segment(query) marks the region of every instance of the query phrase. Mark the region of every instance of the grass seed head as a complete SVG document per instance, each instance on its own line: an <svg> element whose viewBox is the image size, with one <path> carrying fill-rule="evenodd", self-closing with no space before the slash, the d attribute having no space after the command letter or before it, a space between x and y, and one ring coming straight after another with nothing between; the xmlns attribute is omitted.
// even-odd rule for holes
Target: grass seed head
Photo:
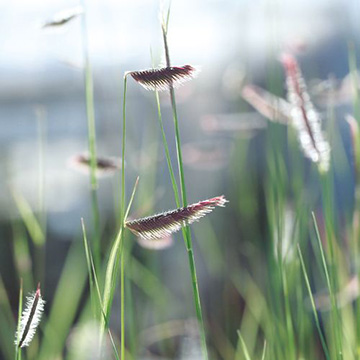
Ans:
<svg viewBox="0 0 360 360"><path fill-rule="evenodd" d="M22 314L19 327L15 339L15 345L19 347L24 347L29 345L35 334L37 328L40 322L43 311L45 302L42 298L40 289L40 285L39 283L36 292L28 296L26 304L25 309Z"/></svg>
<svg viewBox="0 0 360 360"><path fill-rule="evenodd" d="M158 69L151 69L140 71L134 71L126 73L132 76L134 80L144 87L145 89L155 91L163 91L167 90L171 88L171 86L176 87L180 86L181 84L194 78L198 74L198 69L190 65L185 65L181 67L166 67Z"/></svg>
<svg viewBox="0 0 360 360"><path fill-rule="evenodd" d="M173 233L180 230L183 227L193 223L212 211L217 206L224 207L227 201L224 196L219 196L214 198L202 201L191 205L155 215L143 218L125 222L125 226L137 236L150 240L154 240L168 236Z"/></svg>
<svg viewBox="0 0 360 360"><path fill-rule="evenodd" d="M296 130L300 144L305 156L317 164L320 172L328 172L330 165L330 146L325 137L321 127L321 119L319 114L315 109L310 99L301 71L295 58L289 54L284 54L281 59L285 71L288 96L288 100L291 105L291 123Z"/></svg>

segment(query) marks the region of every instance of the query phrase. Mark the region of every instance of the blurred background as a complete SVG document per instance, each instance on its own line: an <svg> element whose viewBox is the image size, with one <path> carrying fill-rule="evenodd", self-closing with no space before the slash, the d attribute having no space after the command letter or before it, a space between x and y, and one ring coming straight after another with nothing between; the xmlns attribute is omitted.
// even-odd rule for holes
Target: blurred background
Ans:
<svg viewBox="0 0 360 360"><path fill-rule="evenodd" d="M224 194L229 201L225 209L218 209L192 227L197 268L212 359L243 359L238 350L236 330L240 328L252 354L260 354L266 332L261 319L267 296L272 296L268 287L269 253L273 254L274 230L282 231L284 251L297 252L285 242L307 242L312 211L321 212L322 201L318 175L312 165L302 154L286 126L269 122L242 99L241 90L245 83L256 84L281 97L285 97L285 82L279 56L288 51L297 57L315 104L323 116L332 148L333 208L339 234L346 232L341 224L349 224L354 206L354 173L350 131L343 115L354 112L351 89L328 95L329 86L340 87L349 70L349 50L359 52L360 4L354 0L281 1L271 0L197 0L174 1L170 4L169 45L172 65L191 64L202 68L197 78L176 90L185 172L189 203ZM63 26L42 28L57 12L80 5L72 1L13 1L0 3L0 232L1 300L3 324L12 324L17 315L19 278L23 277L25 294L41 281L46 307L43 333L24 357L31 359L60 359L71 354L71 334L85 322L82 307L88 303L87 274L80 220L84 218L89 238L93 228L89 177L69 167L69 158L87 151L87 125L84 80L82 14ZM123 75L125 71L145 69L165 64L159 15L161 3L145 0L97 1L89 0L85 3L89 57L93 71L97 154L121 158ZM129 262L128 286L132 308L127 317L128 347L136 350L138 358L200 359L187 257L181 233L175 234L172 246L160 251L145 249L128 233L132 249ZM145 90L129 78L127 97L127 137L126 180L128 197L136 177L141 177L131 213L137 218L176 207L163 149L154 93ZM119 225L120 193L120 170L99 180L98 192L103 259L107 257ZM175 169L175 142L170 100L166 91L160 98L165 129ZM13 331L1 326L0 359L9 359L13 351ZM320 358L318 339L307 349L309 357L301 346L301 339L296 358ZM115 337L119 336L119 298L116 292L112 314L111 327ZM273 215L281 224L271 225ZM306 326L314 326L310 316ZM270 198L275 199L273 213ZM33 216L40 228L34 227Z"/></svg>

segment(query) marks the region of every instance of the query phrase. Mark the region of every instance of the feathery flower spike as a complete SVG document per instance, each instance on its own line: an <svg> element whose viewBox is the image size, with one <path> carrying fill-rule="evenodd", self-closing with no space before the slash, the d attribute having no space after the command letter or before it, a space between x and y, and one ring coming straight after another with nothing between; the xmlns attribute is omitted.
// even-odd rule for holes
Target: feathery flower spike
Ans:
<svg viewBox="0 0 360 360"><path fill-rule="evenodd" d="M328 172L330 165L330 147L321 129L321 118L317 111L315 110L308 94L306 86L296 59L291 54L284 54L281 59L283 65L285 70L288 95L288 100L292 106L291 115L292 124L297 131L300 144L303 150L304 154L314 162L318 164L320 172Z"/></svg>
<svg viewBox="0 0 360 360"><path fill-rule="evenodd" d="M179 230L185 226L191 224L212 211L217 206L224 207L227 201L224 196L219 196L217 197L202 201L191 205L155 215L143 218L125 222L125 226L136 235L149 240L152 240L165 237Z"/></svg>
<svg viewBox="0 0 360 360"><path fill-rule="evenodd" d="M141 84L146 90L161 91L168 90L171 86L175 87L179 86L185 82L190 80L194 78L197 74L199 70L190 65L185 65L181 67L166 67L158 69L152 69L140 71L135 71L127 72L125 76L128 74L132 76L134 80Z"/></svg>
<svg viewBox="0 0 360 360"><path fill-rule="evenodd" d="M29 345L35 334L37 328L40 322L44 307L45 302L42 298L40 290L40 282L35 293L27 296L27 300L26 304L25 309L22 314L20 321L20 325L18 330L16 334L16 338L15 342L16 346L20 347L24 347Z"/></svg>
<svg viewBox="0 0 360 360"><path fill-rule="evenodd" d="M245 85L241 92L243 99L247 101L251 105L261 114L269 120L283 124L288 124L289 122L291 110L291 105L287 101L272 94L261 88L254 85Z"/></svg>

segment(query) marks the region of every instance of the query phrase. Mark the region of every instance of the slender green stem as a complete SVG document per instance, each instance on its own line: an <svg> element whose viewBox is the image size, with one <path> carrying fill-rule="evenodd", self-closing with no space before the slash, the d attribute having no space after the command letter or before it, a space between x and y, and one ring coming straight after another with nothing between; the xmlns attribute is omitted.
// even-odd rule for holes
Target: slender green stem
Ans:
<svg viewBox="0 0 360 360"><path fill-rule="evenodd" d="M90 172L91 197L94 227L94 237L93 241L94 251L94 259L96 268L98 269L100 265L101 252L100 235L100 218L97 194L97 187L98 187L96 175L96 135L95 116L94 105L93 82L91 63L90 64L88 45L88 35L86 17L86 10L83 15L82 28L82 35L83 51L85 74L86 109L88 126L88 148L90 156L90 163L91 167ZM85 0L83 0L83 6L85 10Z"/></svg>
<svg viewBox="0 0 360 360"><path fill-rule="evenodd" d="M175 198L176 206L178 207L182 206L180 204L179 192L174 173L171 160L169 149L165 133L162 119L159 95L157 91L154 93L156 94L156 98L158 113L158 118L161 131L165 154L166 159L170 175L172 185Z"/></svg>
<svg viewBox="0 0 360 360"><path fill-rule="evenodd" d="M171 180L172 185L176 204L177 208L181 207L180 199L179 195L179 191L174 172L171 160L170 153L165 133L162 119L160 102L158 93L156 90L155 95L156 93L156 98L158 113L158 118L162 136L163 144L165 152L165 155ZM186 247L188 248L187 241L187 232L186 228L182 228L182 232Z"/></svg>
<svg viewBox="0 0 360 360"><path fill-rule="evenodd" d="M194 256L192 247L191 234L188 225L183 233L187 251L193 291L193 294L196 312L200 333L202 349L204 359L208 359L208 355L206 341L206 337L202 312L196 269ZM180 180L180 186L183 206L187 206L187 202L185 180L183 166L181 146L180 133L177 114L174 88L171 83L170 88L170 93L172 108L175 131L175 135L178 167ZM167 40L167 31L168 19L166 24L162 23L162 29L165 52L166 62L167 67L171 67L169 51Z"/></svg>
<svg viewBox="0 0 360 360"><path fill-rule="evenodd" d="M121 228L123 233L125 218L125 156L126 134L126 99L127 81L127 77L125 74L124 79L123 102L123 118L122 141L122 164L121 187ZM121 359L125 359L125 255L124 257L125 242L124 235L122 235L122 239L120 247L121 259L120 275L120 279L121 307Z"/></svg>

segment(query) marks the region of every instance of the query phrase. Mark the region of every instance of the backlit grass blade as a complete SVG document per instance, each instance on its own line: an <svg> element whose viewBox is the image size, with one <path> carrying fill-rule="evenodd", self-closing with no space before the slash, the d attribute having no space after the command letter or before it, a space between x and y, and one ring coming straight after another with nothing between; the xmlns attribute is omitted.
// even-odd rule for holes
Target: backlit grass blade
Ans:
<svg viewBox="0 0 360 360"><path fill-rule="evenodd" d="M106 321L109 320L114 293L116 286L117 277L118 273L120 256L120 244L121 246L123 228L121 227L117 235L113 245L111 249L106 269L105 280L105 285L103 295L103 306L104 312L106 316ZM139 178L137 178L133 190L128 206L126 210L125 215L127 215L131 207L136 190L138 184ZM102 335L106 327L105 321L103 319L101 328Z"/></svg>
<svg viewBox="0 0 360 360"><path fill-rule="evenodd" d="M325 355L327 360L331 360L329 352L320 324L315 303L310 284L305 265L301 251L299 243L297 247L302 270L304 277L308 293L309 296L314 317L316 326Z"/></svg>
<svg viewBox="0 0 360 360"><path fill-rule="evenodd" d="M237 332L239 340L240 345L244 355L245 356L245 360L251 360L251 358L248 351L246 344L239 330Z"/></svg>
<svg viewBox="0 0 360 360"><path fill-rule="evenodd" d="M98 299L101 316L105 323L108 331L109 336L113 349L116 359L118 360L120 359L110 329L108 328L108 324L104 310L102 301L100 288L98 283L96 271L91 251L88 244L86 233L85 225L83 219L81 219L82 230L83 234L83 238L85 250L88 269L90 282L90 288L93 292L93 287L95 283L95 286ZM99 349L101 353L102 344L99 342ZM99 356L101 356L100 352Z"/></svg>

